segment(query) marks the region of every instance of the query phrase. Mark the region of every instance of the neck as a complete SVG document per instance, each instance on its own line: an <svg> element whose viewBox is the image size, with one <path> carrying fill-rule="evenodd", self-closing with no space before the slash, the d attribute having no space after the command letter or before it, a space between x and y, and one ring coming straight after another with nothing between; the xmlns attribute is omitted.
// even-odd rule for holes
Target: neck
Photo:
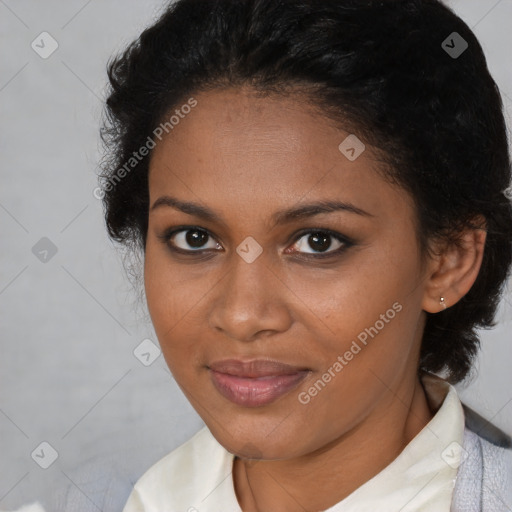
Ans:
<svg viewBox="0 0 512 512"><path fill-rule="evenodd" d="M417 377L413 386L406 386L394 393L391 401L373 410L363 422L350 431L345 433L328 446L316 452L295 459L251 461L235 458L233 464L233 480L239 504L244 512L261 512L271 510L286 512L313 512L327 509L342 500L389 465L433 417L421 381Z"/></svg>

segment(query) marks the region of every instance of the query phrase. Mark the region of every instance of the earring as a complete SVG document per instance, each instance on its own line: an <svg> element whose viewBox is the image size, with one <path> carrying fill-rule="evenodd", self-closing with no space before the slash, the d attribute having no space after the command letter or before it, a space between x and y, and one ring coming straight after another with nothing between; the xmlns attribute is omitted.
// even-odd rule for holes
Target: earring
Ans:
<svg viewBox="0 0 512 512"><path fill-rule="evenodd" d="M446 305L444 297L440 297L440 304L442 305L443 309L446 309L447 307L447 305Z"/></svg>

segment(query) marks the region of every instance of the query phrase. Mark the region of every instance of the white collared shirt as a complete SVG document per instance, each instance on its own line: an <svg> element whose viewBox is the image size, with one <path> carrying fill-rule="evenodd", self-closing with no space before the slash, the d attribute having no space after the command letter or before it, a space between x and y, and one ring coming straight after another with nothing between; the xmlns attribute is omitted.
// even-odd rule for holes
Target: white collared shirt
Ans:
<svg viewBox="0 0 512 512"><path fill-rule="evenodd" d="M341 501L324 512L449 512L458 467L461 461L464 426L464 413L455 388L441 378L431 374L423 374L422 379L431 409L437 411L431 420L388 466ZM189 440L149 468L136 483L122 512L242 512L235 494L232 473L234 456L218 443L206 426Z"/></svg>

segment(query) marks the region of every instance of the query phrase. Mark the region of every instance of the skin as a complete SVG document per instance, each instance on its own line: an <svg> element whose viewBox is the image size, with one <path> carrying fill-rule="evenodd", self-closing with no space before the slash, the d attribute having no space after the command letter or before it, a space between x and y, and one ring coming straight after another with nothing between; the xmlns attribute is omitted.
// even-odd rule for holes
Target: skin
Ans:
<svg viewBox="0 0 512 512"><path fill-rule="evenodd" d="M485 239L484 229L461 233L462 247L443 247L423 265L415 233L413 201L405 191L384 181L376 172L377 164L371 145L352 163L337 148L346 137L299 96L258 98L246 88L205 91L194 96L199 104L153 149L149 179L150 205L165 195L207 206L223 219L223 224L163 206L149 212L145 265L145 288L150 315L168 366L182 390L221 445L234 454L233 481L241 508L248 512L275 510L286 512L325 510L350 494L392 462L433 416L417 373L420 344L427 312L441 312L440 295L450 307L469 291L480 267ZM220 395L212 384L207 366L212 361L230 358L249 359L267 357L312 370L297 389L264 406L252 408L235 405ZM299 403L298 394L309 389L364 330L373 325L397 301L403 308L308 404ZM269 220L275 211L319 200L344 200L369 213L365 216L345 211L324 213L278 226ZM309 234L294 235L302 229L329 229L355 241L338 256L333 252L342 245L334 238L328 238L324 250L334 255L322 260L305 259L322 251L308 243ZM202 246L207 254L174 254L168 244L193 252L199 250L185 241L185 232L163 240L167 229L184 225L208 230ZM247 263L235 250L248 236L253 237L264 251L253 263Z"/></svg>

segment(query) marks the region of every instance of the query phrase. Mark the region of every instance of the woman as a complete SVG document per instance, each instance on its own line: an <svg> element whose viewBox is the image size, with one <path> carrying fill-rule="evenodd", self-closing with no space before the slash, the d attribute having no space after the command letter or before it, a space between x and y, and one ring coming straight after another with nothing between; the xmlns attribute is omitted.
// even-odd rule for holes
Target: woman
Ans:
<svg viewBox="0 0 512 512"><path fill-rule="evenodd" d="M169 369L206 426L186 443L148 469L134 485L123 512L201 511L386 511L511 510L511 439L461 404L453 385L468 376L479 344L477 328L491 327L512 257L512 209L507 195L511 167L501 100L478 41L466 24L438 0L180 0L108 67L111 89L107 104L108 119L103 134L108 150L102 177L106 221L110 237L143 254L145 291L151 319Z"/></svg>

